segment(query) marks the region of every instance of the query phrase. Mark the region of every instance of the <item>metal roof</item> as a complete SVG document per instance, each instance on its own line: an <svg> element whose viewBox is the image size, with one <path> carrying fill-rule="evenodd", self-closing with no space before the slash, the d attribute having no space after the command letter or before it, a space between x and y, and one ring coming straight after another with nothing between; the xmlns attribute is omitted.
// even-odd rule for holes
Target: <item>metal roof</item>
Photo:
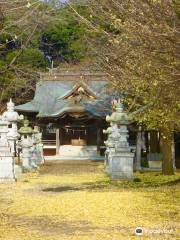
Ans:
<svg viewBox="0 0 180 240"><path fill-rule="evenodd" d="M79 81L72 80L70 75L68 80L45 80L47 81L42 80L37 84L34 99L27 103L20 105L16 106L16 110L22 112L31 112L38 113L37 116L41 118L46 117L60 117L64 114L67 114L71 112L86 112L94 116L99 117L103 117L110 113L111 113L111 97L107 91L107 82L103 77L103 80L93 80L92 78L88 81L80 79ZM82 86L86 88L87 92L92 92L96 99L90 100L92 99L84 99L75 104L71 99L67 98L66 100L65 96L69 96L69 93L72 93L77 90L77 86Z"/></svg>

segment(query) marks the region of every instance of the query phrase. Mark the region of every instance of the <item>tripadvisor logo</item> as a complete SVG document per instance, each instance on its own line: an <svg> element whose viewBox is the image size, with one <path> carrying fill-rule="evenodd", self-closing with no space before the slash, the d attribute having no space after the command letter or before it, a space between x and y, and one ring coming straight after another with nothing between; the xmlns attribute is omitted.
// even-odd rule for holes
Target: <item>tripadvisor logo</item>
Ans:
<svg viewBox="0 0 180 240"><path fill-rule="evenodd" d="M142 236L144 234L160 234L164 233L167 234L171 234L173 233L173 229L145 229L147 228L142 229L142 227L137 227L135 230L135 235L140 236Z"/></svg>
<svg viewBox="0 0 180 240"><path fill-rule="evenodd" d="M141 227L137 227L135 230L135 234L138 236L139 236L143 235L143 231Z"/></svg>

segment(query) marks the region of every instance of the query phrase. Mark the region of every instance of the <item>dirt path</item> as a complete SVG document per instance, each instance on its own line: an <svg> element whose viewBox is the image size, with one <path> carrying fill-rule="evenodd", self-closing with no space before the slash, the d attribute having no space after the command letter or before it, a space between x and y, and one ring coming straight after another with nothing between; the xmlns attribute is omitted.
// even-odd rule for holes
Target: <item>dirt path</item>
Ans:
<svg viewBox="0 0 180 240"><path fill-rule="evenodd" d="M142 226L144 230L144 235L142 239L177 239L178 219L178 176L170 177L162 181L162 177L154 174L153 176L160 185L156 187L148 185L152 176L149 174L142 174L139 176L140 182L134 182L130 183L124 182L110 182L108 177L104 174L102 162L88 161L63 161L61 162L48 162L40 168L38 172L25 174L21 180L15 183L0 184L0 239L7 240L71 240L84 240L103 239L108 240L137 239L134 233L134 229L138 226Z"/></svg>

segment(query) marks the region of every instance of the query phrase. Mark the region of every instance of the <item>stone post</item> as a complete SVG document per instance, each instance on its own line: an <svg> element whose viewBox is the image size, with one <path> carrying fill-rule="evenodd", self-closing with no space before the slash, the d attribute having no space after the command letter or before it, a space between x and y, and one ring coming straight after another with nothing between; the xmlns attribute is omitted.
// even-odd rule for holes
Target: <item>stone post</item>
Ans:
<svg viewBox="0 0 180 240"><path fill-rule="evenodd" d="M56 128L56 155L59 155L60 143L60 132L59 128Z"/></svg>
<svg viewBox="0 0 180 240"><path fill-rule="evenodd" d="M4 120L1 116L0 119L0 181L15 181L15 176L14 163L13 154L11 151L11 149L7 138L8 130L8 121Z"/></svg>

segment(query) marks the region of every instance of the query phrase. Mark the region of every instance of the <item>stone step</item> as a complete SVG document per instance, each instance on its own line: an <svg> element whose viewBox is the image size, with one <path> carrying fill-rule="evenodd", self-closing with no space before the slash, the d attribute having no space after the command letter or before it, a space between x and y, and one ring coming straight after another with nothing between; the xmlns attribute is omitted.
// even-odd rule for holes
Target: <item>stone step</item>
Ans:
<svg viewBox="0 0 180 240"><path fill-rule="evenodd" d="M73 156L82 157L80 156L85 157L96 156L97 154L97 147L95 146L78 146L66 145L62 145L64 146L60 146L59 153L60 156Z"/></svg>
<svg viewBox="0 0 180 240"><path fill-rule="evenodd" d="M53 156L45 156L45 161L74 161L78 160L78 161L80 160L85 161L83 160L98 161L103 161L105 160L103 156L98 156L84 157L80 157L66 156L62 156L57 155Z"/></svg>

